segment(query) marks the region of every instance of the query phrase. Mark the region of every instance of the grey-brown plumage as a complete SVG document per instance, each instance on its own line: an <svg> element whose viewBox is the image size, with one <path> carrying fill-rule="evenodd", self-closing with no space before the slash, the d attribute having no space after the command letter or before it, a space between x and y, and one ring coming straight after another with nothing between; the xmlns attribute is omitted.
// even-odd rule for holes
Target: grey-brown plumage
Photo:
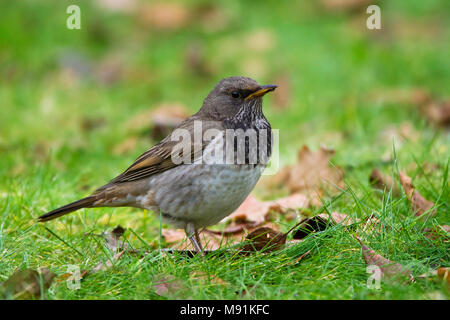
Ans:
<svg viewBox="0 0 450 320"><path fill-rule="evenodd" d="M250 145L245 141L246 158L245 163L209 164L201 161L213 146L213 140L202 140L197 148L189 148L189 154L181 154L191 159L191 163L177 163L173 161L173 154L178 141L172 141L171 134L142 155L125 171L107 184L94 191L92 195L54 210L39 217L38 221L45 222L82 208L111 206L112 207L128 206L149 209L162 214L164 221L185 229L188 236L197 250L201 250L197 232L199 228L214 224L234 211L244 200L253 188L266 164L259 157L257 163L251 163L247 155ZM177 129L184 129L191 134L193 145L195 124L201 122L202 126L202 134L211 128L223 134L228 129L242 129L267 130L269 134L265 146L270 157L271 145L271 128L262 111L262 95L275 89L275 85L261 86L252 79L244 77L230 77L220 81L205 99L200 110L180 124Z"/></svg>

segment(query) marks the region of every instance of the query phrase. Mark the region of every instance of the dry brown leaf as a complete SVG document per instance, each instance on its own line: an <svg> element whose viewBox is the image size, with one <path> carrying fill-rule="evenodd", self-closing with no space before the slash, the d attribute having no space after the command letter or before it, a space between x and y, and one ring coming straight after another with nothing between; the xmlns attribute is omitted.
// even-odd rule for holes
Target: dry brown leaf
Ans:
<svg viewBox="0 0 450 320"><path fill-rule="evenodd" d="M56 275L48 269L44 267L37 270L29 269L17 270L5 281L0 286L0 296L4 299L37 299L41 298L41 285L45 293L45 292L51 285Z"/></svg>
<svg viewBox="0 0 450 320"><path fill-rule="evenodd" d="M439 225L433 228L426 228L422 230L425 234L425 238L426 237L431 240L435 240L441 237L442 234L442 236L446 242L449 240L450 236L450 226L448 225Z"/></svg>
<svg viewBox="0 0 450 320"><path fill-rule="evenodd" d="M331 157L334 153L334 151L321 147L317 152L312 152L307 146L303 146L298 153L297 163L284 169L272 178L272 185L276 187L275 183L281 183L286 185L291 193L301 193L311 197L312 202L317 205L317 196L321 194L323 189L337 190L335 188L343 188L343 173L340 168L331 166L329 162Z"/></svg>
<svg viewBox="0 0 450 320"><path fill-rule="evenodd" d="M430 216L434 216L436 213L435 209L429 211L434 205L434 203L424 198L415 188L412 183L412 179L404 173L400 171L399 174L401 184L407 196L410 201L412 209L414 216L422 216L427 211Z"/></svg>
<svg viewBox="0 0 450 320"><path fill-rule="evenodd" d="M295 261L295 263L297 263L301 261L304 257L310 254L311 250L308 250L308 251L299 256Z"/></svg>
<svg viewBox="0 0 450 320"><path fill-rule="evenodd" d="M326 214L328 213L323 213L307 219L306 220L299 229L296 230L293 236L293 239L300 240L304 238L308 235L313 232L318 232L323 231L330 225L340 224L345 226L349 226L355 223L359 222L359 219L354 220L348 216L348 215L336 212L332 212L330 221L330 215Z"/></svg>
<svg viewBox="0 0 450 320"><path fill-rule="evenodd" d="M421 108L421 112L426 116L427 120L431 123L439 126L448 127L450 124L450 99L445 101L432 101L425 105Z"/></svg>
<svg viewBox="0 0 450 320"><path fill-rule="evenodd" d="M188 251L196 251L189 240L187 239L183 230L162 229L162 235L167 243L168 243L169 247L177 250ZM221 235L210 232L208 230L204 230L199 233L200 239L204 249L208 251L213 251L219 249L220 246L231 242L234 243L231 238L230 242L229 240Z"/></svg>
<svg viewBox="0 0 450 320"><path fill-rule="evenodd" d="M105 239L106 247L111 250L111 251L116 252L123 249L127 249L128 248L128 244L123 242L120 238L121 238L125 231L125 229L119 225L118 225L110 232L105 232L99 235L99 234L90 233L90 235L103 237Z"/></svg>
<svg viewBox="0 0 450 320"><path fill-rule="evenodd" d="M95 0L96 4L103 9L105 9L116 12L123 12L127 13L131 12L135 10L137 6L136 0Z"/></svg>
<svg viewBox="0 0 450 320"><path fill-rule="evenodd" d="M386 144L391 144L394 140L400 147L406 140L410 140L414 142L417 142L421 134L414 128L412 124L408 122L405 122L397 126L391 125L386 128L380 132L380 140Z"/></svg>
<svg viewBox="0 0 450 320"><path fill-rule="evenodd" d="M410 270L404 266L398 263L393 262L376 253L376 252L367 246L362 243L357 237L356 239L360 242L362 249L362 253L365 261L367 265L375 265L379 267L382 273L382 277L391 278L402 276L408 276L411 281L414 281Z"/></svg>
<svg viewBox="0 0 450 320"><path fill-rule="evenodd" d="M202 77L210 76L213 72L212 67L208 64L202 43L193 41L188 44L185 55L185 59L187 68L193 73L199 76L204 76Z"/></svg>
<svg viewBox="0 0 450 320"><path fill-rule="evenodd" d="M268 69L267 63L266 60L260 57L254 55L247 58L243 58L241 61L240 65L241 73L248 75L249 77L256 78L263 78L267 77Z"/></svg>
<svg viewBox="0 0 450 320"><path fill-rule="evenodd" d="M378 88L373 91L368 95L371 100L375 100L375 102L386 104L391 104L397 107L399 103L400 104L409 104L418 107L432 100L431 94L428 90L421 88Z"/></svg>
<svg viewBox="0 0 450 320"><path fill-rule="evenodd" d="M246 222L261 223L265 221L269 211L270 204L261 201L252 195L249 195L241 205L230 215L226 219L230 219L236 222Z"/></svg>
<svg viewBox="0 0 450 320"><path fill-rule="evenodd" d="M362 233L366 233L367 231L374 232L376 231L377 226L381 225L380 224L379 218L378 220L373 213L371 215L363 220L364 222L363 228L362 229Z"/></svg>
<svg viewBox="0 0 450 320"><path fill-rule="evenodd" d="M287 213L290 211L302 208L306 208L309 206L309 202L306 196L297 193L287 197L272 201L261 201L252 195L249 195L236 211L223 220L227 220L231 219L233 222L240 223L248 223L253 226L270 220L269 212L275 212L281 214Z"/></svg>
<svg viewBox="0 0 450 320"><path fill-rule="evenodd" d="M219 235L228 236L232 236L240 234L243 232L251 230L261 225L261 223L249 222L232 222L226 226L223 230L216 230L206 229L208 232Z"/></svg>
<svg viewBox="0 0 450 320"><path fill-rule="evenodd" d="M133 136L128 138L115 146L114 145L113 151L112 151L114 155L122 155L126 154L135 149L138 142L138 138Z"/></svg>
<svg viewBox="0 0 450 320"><path fill-rule="evenodd" d="M195 21L200 22L205 32L215 32L226 29L230 22L230 15L221 7L216 3L203 3L198 6L195 12L195 17L196 15Z"/></svg>
<svg viewBox="0 0 450 320"><path fill-rule="evenodd" d="M144 27L152 28L160 30L169 31L177 30L184 27L189 23L190 17L190 13L186 7L180 3L172 2L159 2L142 6L138 12L138 16L139 20Z"/></svg>
<svg viewBox="0 0 450 320"><path fill-rule="evenodd" d="M284 214L294 210L294 211L300 208L309 208L309 200L305 195L298 193L291 194L293 195L271 201L266 202L270 205L269 210L282 214Z"/></svg>
<svg viewBox="0 0 450 320"><path fill-rule="evenodd" d="M309 218L304 218L298 222L285 233L279 232L279 227L275 225L272 227L270 226L260 227L254 230L247 235L245 245L241 248L240 253L245 255L254 251L259 251L264 250L266 253L282 249L282 248L286 243L287 236L294 230L306 222Z"/></svg>
<svg viewBox="0 0 450 320"><path fill-rule="evenodd" d="M264 29L253 31L246 35L243 42L249 50L258 51L262 52L267 51L275 47L276 43L276 37L274 33L270 30Z"/></svg>
<svg viewBox="0 0 450 320"><path fill-rule="evenodd" d="M444 280L450 285L450 268L448 267L441 267L436 270L436 273L438 277Z"/></svg>
<svg viewBox="0 0 450 320"><path fill-rule="evenodd" d="M101 271L105 271L113 267L116 262L121 258L126 251L127 250L123 250L113 255L115 256L113 256L110 260L109 257L105 262L101 262L97 264L94 268L89 271L89 273L95 273Z"/></svg>
<svg viewBox="0 0 450 320"><path fill-rule="evenodd" d="M154 278L152 282L153 282L152 286L156 294L160 296L167 296L176 294L179 295L185 292L187 289L186 285L179 279L172 275L169 274L165 275L159 275Z"/></svg>
<svg viewBox="0 0 450 320"><path fill-rule="evenodd" d="M163 228L161 232L163 238L164 238L167 243L173 243L184 240L186 236L184 230L180 229L167 229Z"/></svg>
<svg viewBox="0 0 450 320"><path fill-rule="evenodd" d="M359 219L354 220L347 215L342 213L334 212L332 212L331 215L332 220L337 224L340 224L346 226L351 225L355 223L359 222ZM330 216L326 213L321 213L323 214L319 214L319 216L328 221L330 218Z"/></svg>
<svg viewBox="0 0 450 320"><path fill-rule="evenodd" d="M193 280L205 282L216 285L227 285L228 283L219 277L213 274L209 274L205 272L201 271L194 271L189 274L189 278Z"/></svg>
<svg viewBox="0 0 450 320"><path fill-rule="evenodd" d="M154 139L159 139L163 138L168 135L184 120L189 117L189 113L184 105L180 103L162 103L157 108L152 111L150 120L152 124L152 130L151 134Z"/></svg>
<svg viewBox="0 0 450 320"><path fill-rule="evenodd" d="M387 191L392 190L392 194L395 196L399 196L400 195L400 191L396 184L394 182L391 176L383 174L381 171L376 168L371 173L369 179L369 181L374 188Z"/></svg>
<svg viewBox="0 0 450 320"><path fill-rule="evenodd" d="M106 246L114 254L111 259L108 258L105 262L101 262L96 265L89 273L94 273L100 271L104 271L114 266L115 263L122 257L125 252L134 253L139 253L137 250L129 248L129 244L122 241L121 238L125 231L126 230L119 225L110 232L105 232L100 234L89 233L85 235L90 235L104 238Z"/></svg>
<svg viewBox="0 0 450 320"><path fill-rule="evenodd" d="M275 106L278 110L282 110L285 109L289 102L291 97L291 92L292 88L291 81L290 77L286 74L282 74L275 78L274 83L279 87L273 93L273 101Z"/></svg>
<svg viewBox="0 0 450 320"><path fill-rule="evenodd" d="M104 85L110 85L116 83L120 81L124 75L125 68L124 65L123 58L116 54L113 54L108 56L98 63L97 67L96 65L94 76L98 82Z"/></svg>
<svg viewBox="0 0 450 320"><path fill-rule="evenodd" d="M153 109L144 110L135 114L135 115L127 121L127 128L131 131L140 131L152 128L151 135L153 138L158 140L168 135L184 120L189 116L189 114L186 108L183 104L175 102L176 103L164 103L160 104Z"/></svg>
<svg viewBox="0 0 450 320"><path fill-rule="evenodd" d="M243 246L241 250L242 254L249 253L255 251L259 251L264 250L265 253L274 251L279 250L283 247L286 242L286 238L287 234L283 234L282 232L276 231L270 228L266 227L260 227L247 235L246 239L248 243Z"/></svg>
<svg viewBox="0 0 450 320"><path fill-rule="evenodd" d="M74 274L72 273L66 273L57 277L56 281L59 282L65 281L74 276ZM83 279L85 276L89 274L89 271L87 270L80 270L80 276L79 280Z"/></svg>
<svg viewBox="0 0 450 320"><path fill-rule="evenodd" d="M81 119L80 124L81 129L86 132L90 132L100 128L104 126L106 122L105 118L101 117L86 117Z"/></svg>

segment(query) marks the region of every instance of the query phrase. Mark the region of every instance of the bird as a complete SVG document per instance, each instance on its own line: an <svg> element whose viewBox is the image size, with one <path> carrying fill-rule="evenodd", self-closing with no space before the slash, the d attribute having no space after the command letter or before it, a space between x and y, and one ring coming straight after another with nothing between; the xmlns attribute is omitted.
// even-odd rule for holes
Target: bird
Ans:
<svg viewBox="0 0 450 320"><path fill-rule="evenodd" d="M198 230L217 223L237 209L254 188L270 158L272 150L272 128L262 111L262 99L265 94L276 89L277 85L261 85L251 78L240 76L232 76L220 80L204 100L200 110L182 122L166 137L141 155L122 173L86 197L53 210L38 217L37 222L46 222L83 208L112 207L134 207L153 211L161 217L163 222L185 230L186 237L190 240L197 253L204 254Z"/></svg>

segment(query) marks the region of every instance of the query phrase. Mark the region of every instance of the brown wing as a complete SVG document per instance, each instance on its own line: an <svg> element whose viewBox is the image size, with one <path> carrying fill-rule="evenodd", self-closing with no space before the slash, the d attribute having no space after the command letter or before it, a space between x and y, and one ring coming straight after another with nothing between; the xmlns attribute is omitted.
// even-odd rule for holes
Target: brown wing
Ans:
<svg viewBox="0 0 450 320"><path fill-rule="evenodd" d="M175 148L179 143L179 141L172 141L170 135L143 154L124 172L111 181L107 186L112 184L116 184L138 180L163 172L169 169L180 165L180 163L174 163L172 159L172 154L176 153L184 159L183 150L179 148ZM194 142L192 139L191 144L191 148L189 148L191 164L202 156L203 152L209 141L201 141L201 147L194 148ZM196 118L191 118L180 125L179 128L187 129L189 132L193 132L193 120ZM220 124L216 122L209 122L205 123L202 123L202 131L206 130L212 127L220 128Z"/></svg>
<svg viewBox="0 0 450 320"><path fill-rule="evenodd" d="M154 174L161 173L180 164L172 162L172 157L173 149L178 142L167 141L163 141L150 149L142 155L124 172L109 183L117 183L128 182L146 178ZM201 158L201 152L197 152L199 154L194 154L194 148L191 148L191 153L190 158L192 163L200 156ZM200 151L205 147L203 145Z"/></svg>

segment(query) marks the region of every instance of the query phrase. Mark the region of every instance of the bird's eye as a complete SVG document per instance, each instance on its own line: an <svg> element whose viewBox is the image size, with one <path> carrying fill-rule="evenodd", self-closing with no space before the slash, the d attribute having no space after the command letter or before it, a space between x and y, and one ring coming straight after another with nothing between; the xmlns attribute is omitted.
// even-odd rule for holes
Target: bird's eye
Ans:
<svg viewBox="0 0 450 320"><path fill-rule="evenodd" d="M239 98L240 97L240 93L237 91L233 91L231 94L233 98Z"/></svg>

